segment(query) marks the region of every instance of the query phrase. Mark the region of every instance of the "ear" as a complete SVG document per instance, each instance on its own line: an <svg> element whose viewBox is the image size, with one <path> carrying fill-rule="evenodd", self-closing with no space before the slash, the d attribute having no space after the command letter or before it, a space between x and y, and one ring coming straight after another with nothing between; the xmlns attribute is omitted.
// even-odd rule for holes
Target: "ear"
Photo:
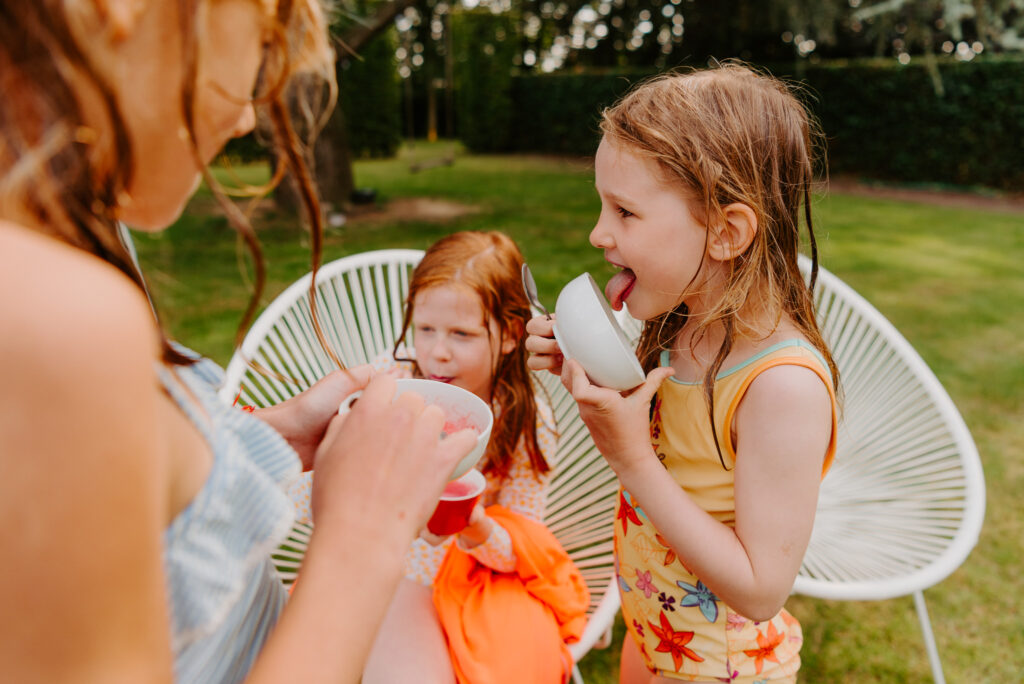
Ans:
<svg viewBox="0 0 1024 684"><path fill-rule="evenodd" d="M757 216L751 207L742 203L732 203L723 208L723 223L710 236L708 247L709 256L717 261L723 262L730 261L745 252L752 242L757 232L758 226Z"/></svg>
<svg viewBox="0 0 1024 684"><path fill-rule="evenodd" d="M521 337L525 334L525 326L517 320L513 322L514 329L502 334L500 349L501 356L503 356L515 350Z"/></svg>

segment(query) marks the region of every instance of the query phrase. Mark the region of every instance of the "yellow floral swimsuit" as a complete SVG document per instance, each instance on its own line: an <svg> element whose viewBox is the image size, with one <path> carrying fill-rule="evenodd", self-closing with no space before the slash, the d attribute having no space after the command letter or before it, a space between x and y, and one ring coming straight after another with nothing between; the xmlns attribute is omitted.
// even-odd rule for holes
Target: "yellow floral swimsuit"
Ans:
<svg viewBox="0 0 1024 684"><path fill-rule="evenodd" d="M745 618L716 597L676 556L639 506L625 490L620 490L615 527L616 570L625 623L649 669L663 677L685 681L721 681L748 684L795 682L800 663L802 634L799 622L783 609L769 621L756 622ZM651 420L652 444L661 462L677 482L698 505L725 525L735 526L734 476L735 454L729 430L734 413L751 382L760 372L778 365L800 365L816 372L829 389L833 407L833 431L822 474L830 467L835 450L836 428L835 398L828 367L815 349L802 340L790 340L775 345L716 377L714 418L725 468L715 448L701 384L667 380L657 394ZM664 352L661 365L668 365L668 352Z"/></svg>

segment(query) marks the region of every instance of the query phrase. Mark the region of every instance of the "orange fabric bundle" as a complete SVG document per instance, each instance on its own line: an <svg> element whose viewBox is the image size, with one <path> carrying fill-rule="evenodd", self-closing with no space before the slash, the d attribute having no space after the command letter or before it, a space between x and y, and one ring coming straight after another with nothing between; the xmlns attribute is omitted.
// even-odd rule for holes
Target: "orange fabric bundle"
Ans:
<svg viewBox="0 0 1024 684"><path fill-rule="evenodd" d="M453 543L435 579L433 599L447 638L450 655L459 684L543 684L565 682L573 665L566 643L579 640L585 626L590 594L580 573L552 533L543 525L496 504L487 508L488 515L509 532L516 557L516 567L512 573L498 573L483 565Z"/></svg>

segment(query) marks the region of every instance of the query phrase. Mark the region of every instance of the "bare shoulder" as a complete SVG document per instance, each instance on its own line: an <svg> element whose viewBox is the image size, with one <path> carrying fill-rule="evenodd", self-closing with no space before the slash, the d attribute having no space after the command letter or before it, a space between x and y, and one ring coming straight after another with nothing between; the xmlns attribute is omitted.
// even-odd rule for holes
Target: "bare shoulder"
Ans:
<svg viewBox="0 0 1024 684"><path fill-rule="evenodd" d="M161 570L161 539L166 520L168 478L158 414L160 396L154 369L157 337L145 297L128 278L102 261L52 239L0 221L0 319L5 323L0 345L0 453L0 517L12 529L33 533L7 535L1 547L6 557L17 559L5 567L11 586L33 588L9 596L11 614L31 616L8 646L33 673L48 672L40 680L59 681L81 664L82 672L104 667L132 668L140 665L124 653L145 653L143 667L169 669L167 619Z"/></svg>
<svg viewBox="0 0 1024 684"><path fill-rule="evenodd" d="M0 348L7 352L21 351L23 363L33 357L43 357L56 368L64 368L87 357L101 364L108 358L130 362L144 356L150 361L155 358L156 332L145 296L127 277L105 262L56 240L7 223L0 222L0 288L5 326L11 333L0 337ZM0 354L0 363L13 361L9 354Z"/></svg>
<svg viewBox="0 0 1024 684"><path fill-rule="evenodd" d="M798 412L819 405L823 405L830 410L831 400L828 388L822 378L812 368L794 364L781 364L762 371L751 383L744 399L756 403L765 403L765 410L771 410L770 404L777 405L776 409L781 412Z"/></svg>
<svg viewBox="0 0 1024 684"><path fill-rule="evenodd" d="M833 407L830 392L823 379L812 369L801 365L783 364L765 369L752 381L737 410L735 426L740 444L758 444L758 451L772 455L770 460L777 464L782 460L796 459L792 462L815 463L816 470L820 468L833 433ZM759 436L753 442L743 439L745 433Z"/></svg>
<svg viewBox="0 0 1024 684"><path fill-rule="evenodd" d="M0 373L4 379L4 389L0 394L0 415L21 416L19 424L0 417L0 439L13 454L28 448L42 449L44 439L60 439L65 431L82 441L91 435L103 440L103 431L118 430L135 419L152 427L152 410L157 394L153 365L158 352L156 329L145 296L128 278L103 261L60 242L16 226L0 223L0 312L6 332L0 336ZM80 448L90 446L79 440Z"/></svg>

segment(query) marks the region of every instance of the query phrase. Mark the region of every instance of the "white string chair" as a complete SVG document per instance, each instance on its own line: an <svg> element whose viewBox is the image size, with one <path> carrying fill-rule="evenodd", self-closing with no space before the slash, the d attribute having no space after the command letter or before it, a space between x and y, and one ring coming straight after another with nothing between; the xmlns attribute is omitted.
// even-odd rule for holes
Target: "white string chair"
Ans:
<svg viewBox="0 0 1024 684"><path fill-rule="evenodd" d="M815 292L816 318L838 367L844 396L835 461L821 486L812 536L792 592L818 598L838 600L880 600L913 595L935 684L946 682L922 592L948 576L963 563L977 542L985 511L985 482L976 446L959 412L931 370L896 328L870 303L832 273L819 267ZM635 342L642 324L630 318L622 319L627 333ZM812 262L801 255L800 269L808 279Z"/></svg>
<svg viewBox="0 0 1024 684"><path fill-rule="evenodd" d="M534 380L549 397L559 436L556 452L550 464L554 473L547 492L546 523L581 571L591 593L588 620L581 640L568 646L576 663L593 647L605 647L611 642L611 627L620 604L615 584L612 539L617 487L615 475L597 451L573 401L556 376L545 372L534 374ZM373 251L344 257L324 265L317 274L317 313L326 339L348 367L367 362L392 349L401 327L411 271L422 257L423 251L394 249ZM260 407L273 405L294 396L337 367L315 336L309 304L310 274L305 275L280 294L257 319L227 367L222 400ZM298 523L275 555L275 564L285 583L293 581L309 541L311 528ZM573 681L583 684L579 669L574 666ZM256 371L250 361L272 373Z"/></svg>
<svg viewBox="0 0 1024 684"><path fill-rule="evenodd" d="M838 366L844 395L836 458L831 471L822 482L813 533L793 592L833 600L882 600L912 594L935 683L946 682L922 592L945 579L963 563L978 540L985 512L985 485L978 451L961 415L930 368L892 324L866 300L829 271L819 268L815 297L818 320ZM800 266L807 275L811 262L804 257Z"/></svg>

